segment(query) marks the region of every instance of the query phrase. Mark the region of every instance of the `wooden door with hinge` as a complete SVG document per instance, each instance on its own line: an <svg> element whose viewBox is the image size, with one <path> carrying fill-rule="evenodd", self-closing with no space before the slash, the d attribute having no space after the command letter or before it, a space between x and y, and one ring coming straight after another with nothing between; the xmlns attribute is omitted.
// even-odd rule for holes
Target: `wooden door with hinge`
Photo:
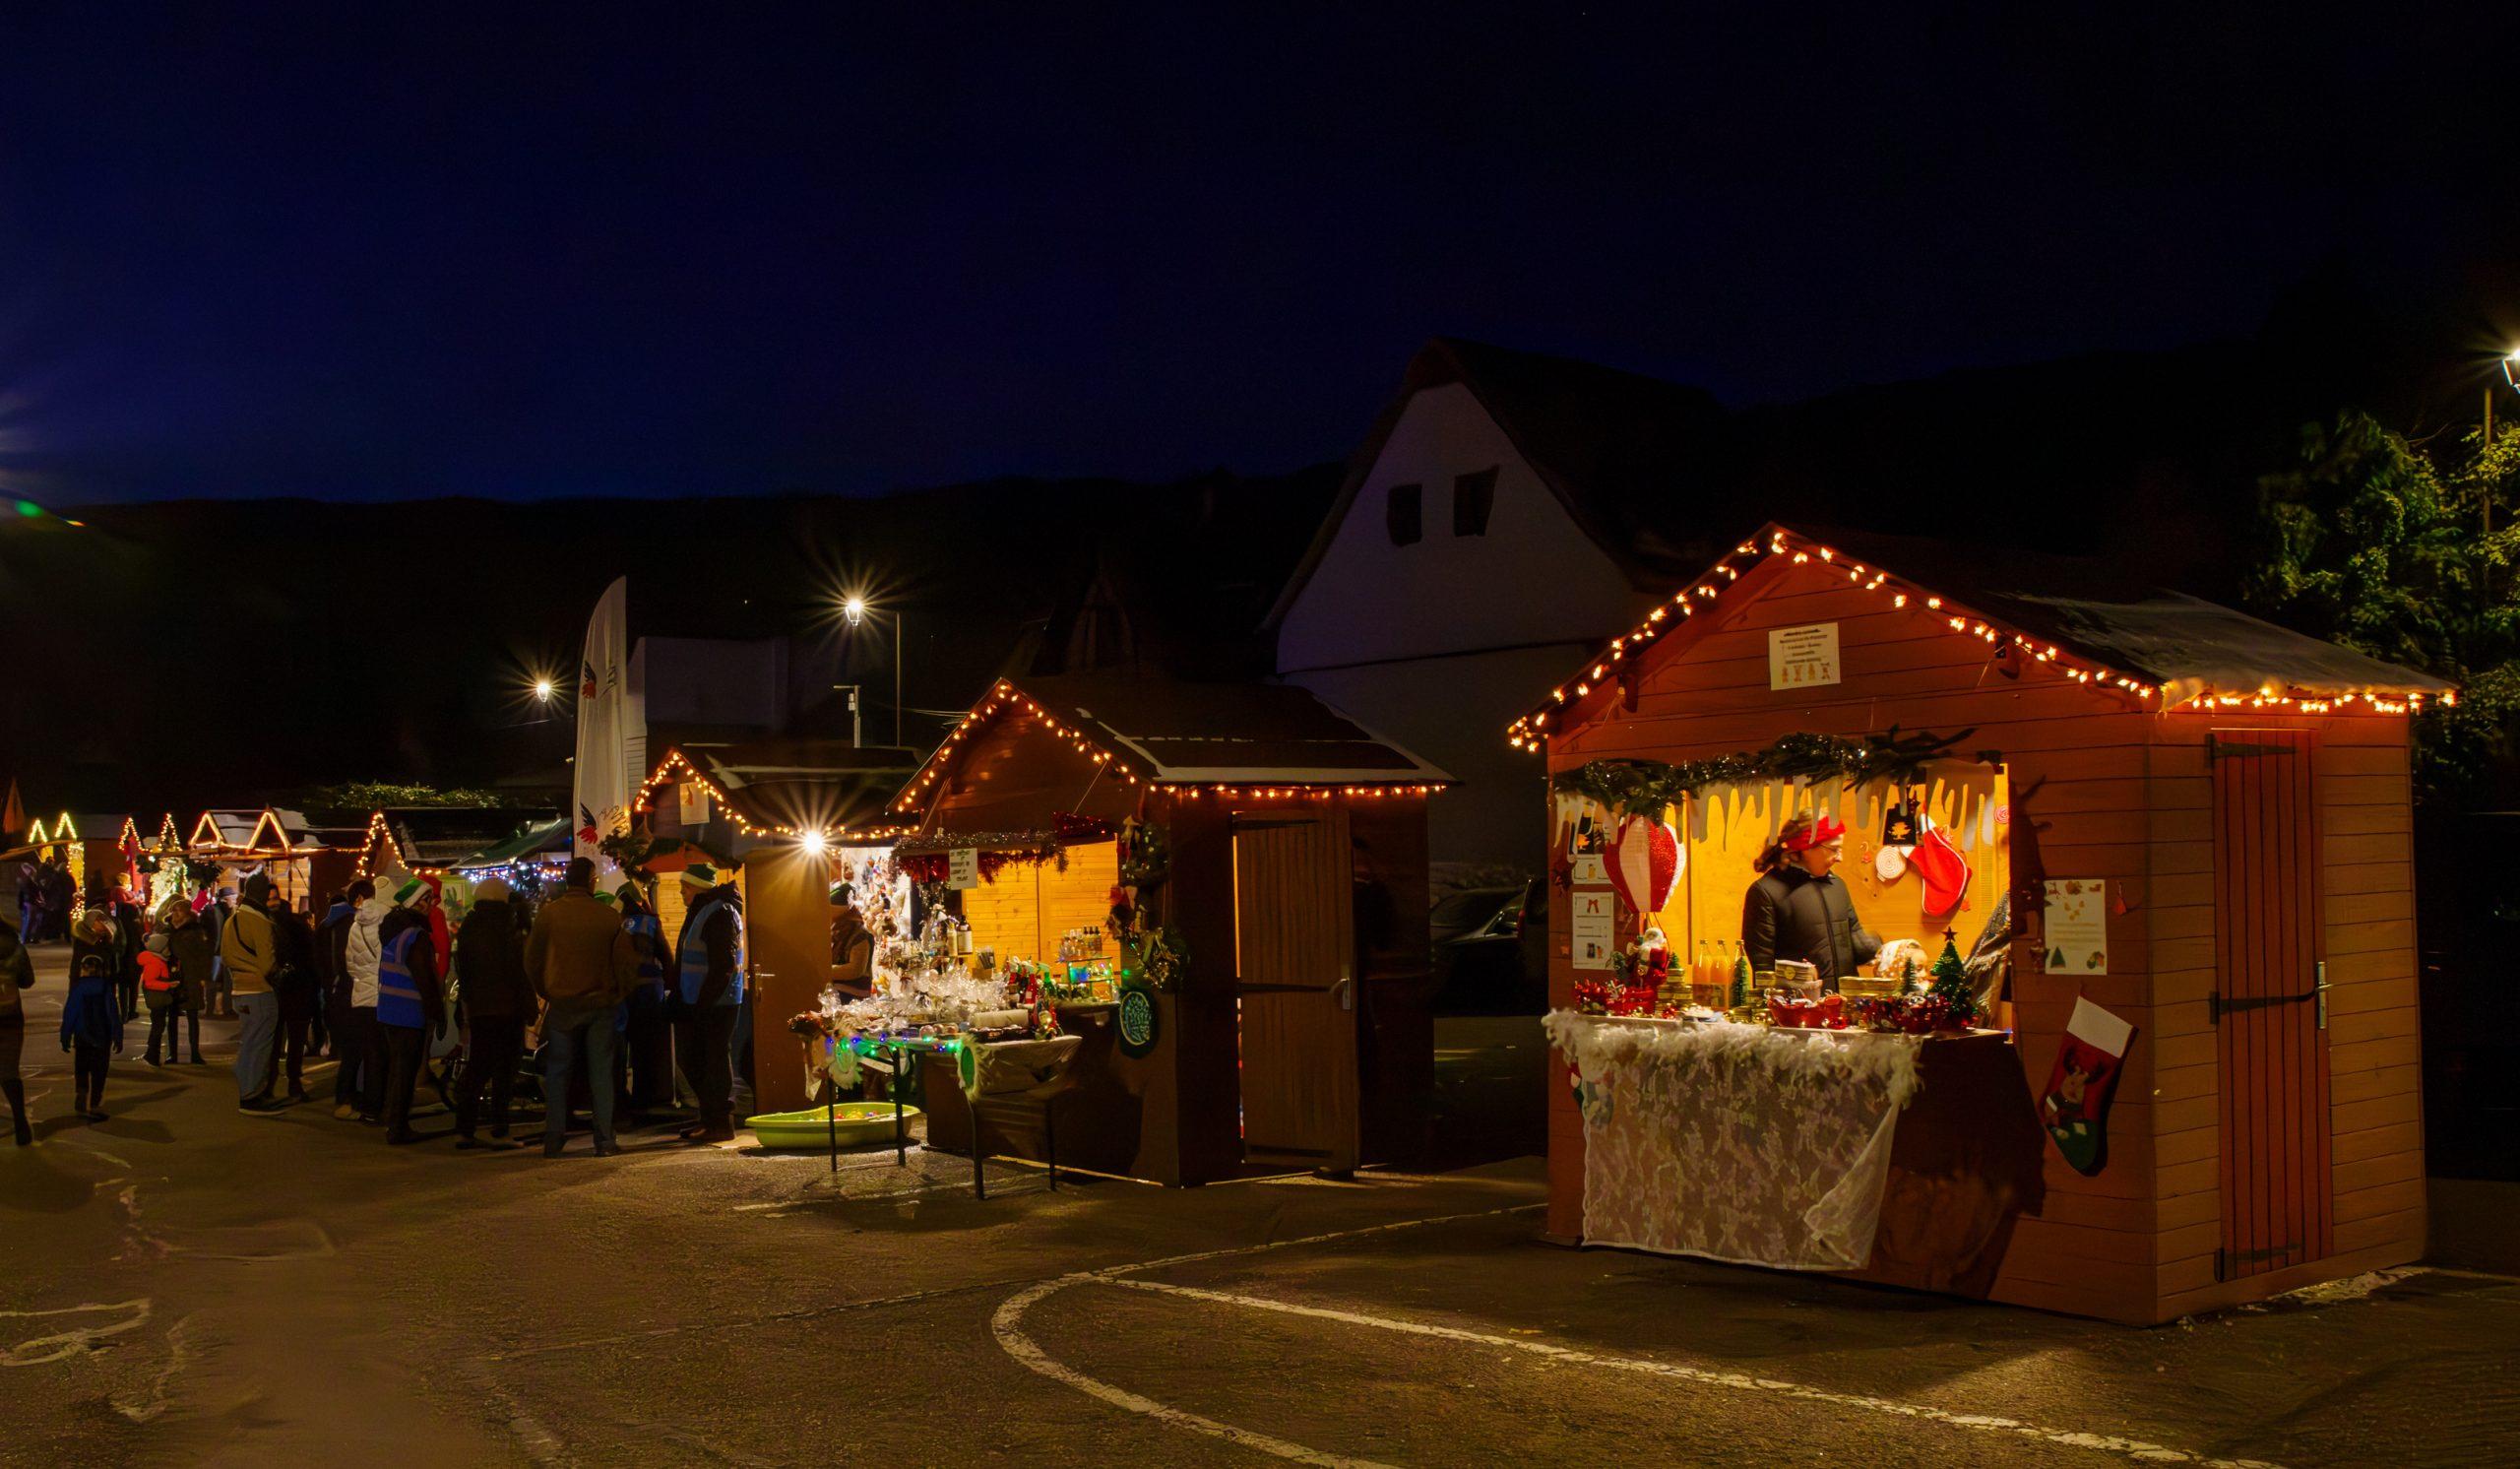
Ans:
<svg viewBox="0 0 2520 1469"><path fill-rule="evenodd" d="M1338 812L1232 816L1235 957L1239 1013L1241 1108L1245 1159L1255 1162L1301 1165L1336 1174L1354 1170L1359 1155L1356 994L1354 967L1351 856Z"/></svg>
<svg viewBox="0 0 2520 1469"><path fill-rule="evenodd" d="M2217 1254L2217 1279L2236 1279L2319 1260L2333 1253L2327 1014L2314 734L2306 730L2213 730L2206 746L2212 782L2215 864L2216 979L2207 1013L2217 1033L2220 1090L2222 1245Z"/></svg>

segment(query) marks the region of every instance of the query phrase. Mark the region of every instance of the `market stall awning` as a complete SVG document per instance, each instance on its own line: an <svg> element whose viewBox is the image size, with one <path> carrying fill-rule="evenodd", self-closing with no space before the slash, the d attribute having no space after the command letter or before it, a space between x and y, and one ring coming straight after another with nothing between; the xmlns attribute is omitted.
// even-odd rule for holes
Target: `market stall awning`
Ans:
<svg viewBox="0 0 2520 1469"><path fill-rule="evenodd" d="M490 845L449 864L458 869L494 867L555 856L565 857L573 850L573 840L568 821L563 817L555 816L545 821L526 824L505 840Z"/></svg>
<svg viewBox="0 0 2520 1469"><path fill-rule="evenodd" d="M447 869L483 849L505 842L525 828L566 818L549 808L484 807L400 807L376 811L368 828L370 844L381 833L392 846L388 859L413 868Z"/></svg>

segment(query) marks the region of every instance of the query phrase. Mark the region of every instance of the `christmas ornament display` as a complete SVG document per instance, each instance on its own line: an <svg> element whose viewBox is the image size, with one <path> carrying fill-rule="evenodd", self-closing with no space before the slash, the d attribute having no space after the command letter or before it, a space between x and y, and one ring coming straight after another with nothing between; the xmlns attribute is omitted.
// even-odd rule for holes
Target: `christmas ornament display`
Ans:
<svg viewBox="0 0 2520 1469"><path fill-rule="evenodd" d="M1630 816L1621 822L1607 849L1606 868L1614 892L1632 913L1659 913L1667 904L1686 860L1676 831L1660 817Z"/></svg>

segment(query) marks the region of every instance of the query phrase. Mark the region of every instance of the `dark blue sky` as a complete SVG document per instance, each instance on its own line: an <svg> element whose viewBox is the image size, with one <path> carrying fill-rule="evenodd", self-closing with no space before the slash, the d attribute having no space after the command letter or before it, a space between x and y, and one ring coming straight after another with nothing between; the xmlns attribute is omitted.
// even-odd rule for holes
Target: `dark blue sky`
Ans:
<svg viewBox="0 0 2520 1469"><path fill-rule="evenodd" d="M1216 465L1271 472L1346 453L1420 340L1439 331L1589 356L1757 401L1971 365L2248 332L2288 282L2340 257L2384 293L2475 299L2510 173L2512 55L2470 7L2343 33L2274 31L2215 7L2148 29L2060 7L2001 7L1971 23L1883 6L1717 22L1664 8L1300 5L1111 7L378 5L32 5L0 9L0 478L57 503L185 496L862 492L1004 474L1181 475Z"/></svg>

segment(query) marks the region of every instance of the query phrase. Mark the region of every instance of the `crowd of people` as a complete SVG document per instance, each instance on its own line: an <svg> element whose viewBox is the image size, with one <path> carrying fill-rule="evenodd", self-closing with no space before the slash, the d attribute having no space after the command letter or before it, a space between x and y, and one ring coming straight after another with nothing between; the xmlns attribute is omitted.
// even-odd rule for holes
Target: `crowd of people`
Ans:
<svg viewBox="0 0 2520 1469"><path fill-rule="evenodd" d="M492 877L477 882L460 926L449 924L442 878L400 871L354 881L318 913L310 900L292 906L260 871L230 889L174 898L144 912L128 889L96 888L58 935L47 929L55 899L21 905L21 929L0 921L0 1079L19 1147L33 1142L22 1076L26 990L35 984L30 946L66 939L71 949L58 1040L72 1058L75 1116L103 1121L107 1081L130 1026L147 1013L147 1066L204 1065L200 1027L205 1016L238 1022L233 1073L240 1113L275 1118L308 1102L308 1064L334 1060L333 1118L377 1127L393 1146L422 1141L410 1118L424 1083L454 1116L457 1147L512 1150L519 1084L540 1092L544 1155L562 1153L574 1109L590 1113L595 1153L617 1155L616 1120L648 1121L689 1096L695 1118L678 1134L691 1141L732 1140L734 1056L745 992L740 896L704 863L680 873L687 909L673 947L642 883L580 857L547 897Z"/></svg>

